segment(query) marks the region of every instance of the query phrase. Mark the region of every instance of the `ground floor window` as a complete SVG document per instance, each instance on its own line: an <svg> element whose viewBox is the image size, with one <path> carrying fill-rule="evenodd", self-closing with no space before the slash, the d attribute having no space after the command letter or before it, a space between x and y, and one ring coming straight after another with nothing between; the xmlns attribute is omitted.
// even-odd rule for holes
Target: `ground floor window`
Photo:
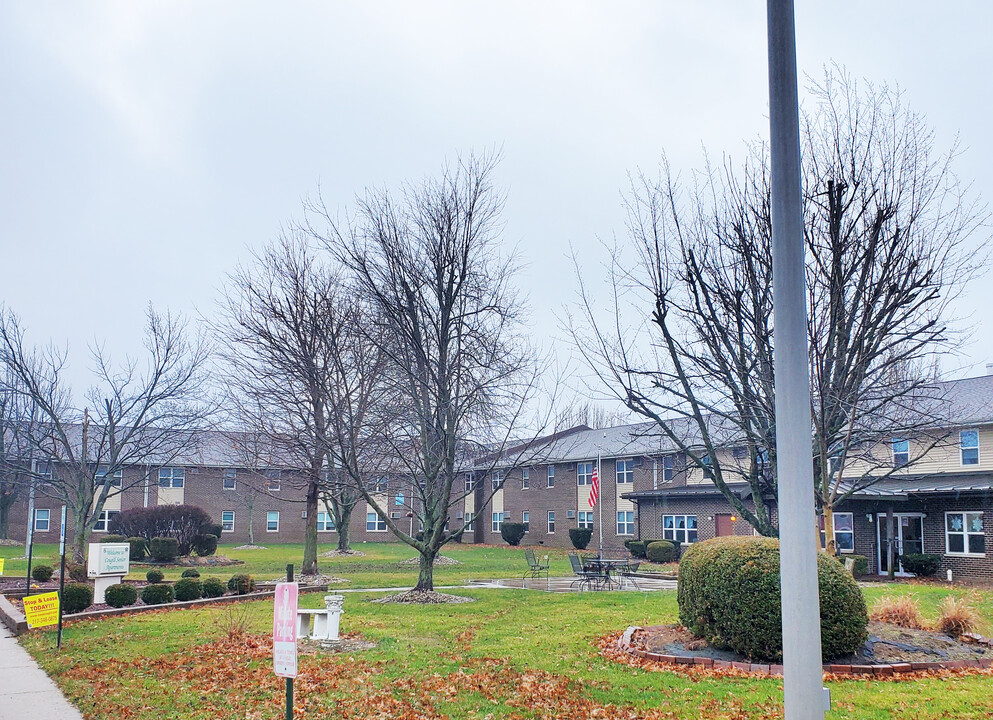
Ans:
<svg viewBox="0 0 993 720"><path fill-rule="evenodd" d="M34 532L48 532L50 529L50 515L51 511L47 509L35 509L34 526Z"/></svg>
<svg viewBox="0 0 993 720"><path fill-rule="evenodd" d="M505 513L501 512L493 512L492 515L492 528L491 528L493 532L500 532L503 524L504 520Z"/></svg>
<svg viewBox="0 0 993 720"><path fill-rule="evenodd" d="M983 522L983 512L949 512L945 513L946 525L946 554L977 555L985 555L985 540Z"/></svg>
<svg viewBox="0 0 993 720"><path fill-rule="evenodd" d="M234 532L235 515L235 511L222 511L222 516L221 520L222 532Z"/></svg>
<svg viewBox="0 0 993 720"><path fill-rule="evenodd" d="M267 532L277 532L279 529L279 511L269 511L266 515L266 528Z"/></svg>
<svg viewBox="0 0 993 720"><path fill-rule="evenodd" d="M530 532L530 522L529 511L523 511L522 516L522 523L526 532Z"/></svg>
<svg viewBox="0 0 993 720"><path fill-rule="evenodd" d="M854 552L854 526L853 513L836 513L833 513L833 522L835 542L838 552ZM821 515L820 524L822 529L821 534L821 546L826 548L826 535L823 530L824 526L824 517Z"/></svg>
<svg viewBox="0 0 993 720"><path fill-rule="evenodd" d="M108 511L106 510L101 512L94 527L94 532L107 532L110 524L114 517L118 516L120 513L117 511Z"/></svg>
<svg viewBox="0 0 993 720"><path fill-rule="evenodd" d="M692 543L697 541L698 537L697 524L697 515L663 515L663 539L677 541L682 544Z"/></svg>
<svg viewBox="0 0 993 720"><path fill-rule="evenodd" d="M554 511L547 511L547 532L550 534L554 534L555 530L555 515Z"/></svg>
<svg viewBox="0 0 993 720"><path fill-rule="evenodd" d="M635 530L634 523L634 511L617 511L617 535L634 535Z"/></svg>
<svg viewBox="0 0 993 720"><path fill-rule="evenodd" d="M465 528L464 532L474 532L474 522L475 518L474 514L470 513L466 513L465 518Z"/></svg>
<svg viewBox="0 0 993 720"><path fill-rule="evenodd" d="M594 513L591 511L578 511L578 527L585 529L593 529L594 525Z"/></svg>
<svg viewBox="0 0 993 720"><path fill-rule="evenodd" d="M368 512L366 518L366 530L372 532L384 532L387 530L386 521L375 512Z"/></svg>
<svg viewBox="0 0 993 720"><path fill-rule="evenodd" d="M317 521L317 530L320 532L331 532L335 531L335 526L330 514L326 512L318 512Z"/></svg>

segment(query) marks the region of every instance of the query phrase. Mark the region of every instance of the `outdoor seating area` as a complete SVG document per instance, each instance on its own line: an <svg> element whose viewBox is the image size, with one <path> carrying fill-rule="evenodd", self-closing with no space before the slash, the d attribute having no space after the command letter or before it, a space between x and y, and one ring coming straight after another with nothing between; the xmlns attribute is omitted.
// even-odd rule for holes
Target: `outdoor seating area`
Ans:
<svg viewBox="0 0 993 720"><path fill-rule="evenodd" d="M640 589L634 577L641 563L627 558L608 558L598 554L580 556L573 552L569 556L575 578L571 584L580 591L587 590L601 591L610 590L620 590L629 587L633 589Z"/></svg>

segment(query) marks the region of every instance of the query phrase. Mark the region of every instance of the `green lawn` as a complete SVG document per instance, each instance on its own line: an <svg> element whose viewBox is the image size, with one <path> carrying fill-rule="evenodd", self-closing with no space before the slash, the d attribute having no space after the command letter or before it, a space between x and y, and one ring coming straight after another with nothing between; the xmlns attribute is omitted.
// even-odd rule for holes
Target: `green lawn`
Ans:
<svg viewBox="0 0 993 720"><path fill-rule="evenodd" d="M377 643L376 649L346 654L302 655L297 693L304 717L323 718L700 718L780 718L781 684L776 680L686 677L670 672L647 672L600 658L595 639L630 625L672 622L677 616L675 592L552 594L531 591L478 589L457 591L477 599L472 604L411 607L368 603L374 593L347 594L341 629ZM88 718L181 719L224 717L281 717L282 685L270 672L268 636L272 621L272 602L259 601L238 606L162 612L70 624L61 656L54 656L54 632L32 633L22 641ZM829 718L988 718L993 716L993 696L987 676L957 676L909 682L844 681L832 684L834 709ZM463 567L439 570L439 584L477 577L507 575L523 563L518 549L455 547L445 553L466 562ZM367 587L411 583L414 572L384 573L361 567L395 561L411 554L396 546L364 546L370 557L338 561L333 568L348 565L353 571L340 573ZM927 615L933 618L942 596L960 590L903 584L865 590L869 603L883 594L916 592ZM274 549L252 561L254 574L275 576L299 546ZM250 636L227 641L227 629L244 612ZM987 621L993 620L993 593L978 593ZM302 595L304 606L321 606L321 594Z"/></svg>

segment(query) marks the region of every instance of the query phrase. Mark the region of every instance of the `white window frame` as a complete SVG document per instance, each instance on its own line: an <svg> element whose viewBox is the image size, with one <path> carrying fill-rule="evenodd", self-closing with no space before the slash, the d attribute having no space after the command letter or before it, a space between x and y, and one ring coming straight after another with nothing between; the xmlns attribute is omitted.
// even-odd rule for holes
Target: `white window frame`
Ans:
<svg viewBox="0 0 993 720"><path fill-rule="evenodd" d="M555 485L555 464L547 465L547 479L546 483L548 488L553 488Z"/></svg>
<svg viewBox="0 0 993 720"><path fill-rule="evenodd" d="M594 465L594 461L578 462L577 465L577 486L585 486L592 485L592 477Z"/></svg>
<svg viewBox="0 0 993 720"><path fill-rule="evenodd" d="M674 481L675 469L675 455L671 454L663 455L662 462L662 483L668 483Z"/></svg>
<svg viewBox="0 0 993 720"><path fill-rule="evenodd" d="M236 515L234 510L227 510L221 512L221 523L222 533L233 533L235 530L235 519ZM230 520L226 520L226 516L230 516Z"/></svg>
<svg viewBox="0 0 993 720"><path fill-rule="evenodd" d="M389 480L388 476L382 476L377 478L374 484L373 492L379 494L389 494Z"/></svg>
<svg viewBox="0 0 993 720"><path fill-rule="evenodd" d="M891 442L893 467L898 468L903 467L909 464L910 454L910 447L908 439L894 438ZM898 450L898 446L906 448Z"/></svg>
<svg viewBox="0 0 993 720"><path fill-rule="evenodd" d="M473 477L471 473L465 473L464 478L464 492L468 493L472 492L474 488L474 484Z"/></svg>
<svg viewBox="0 0 993 720"><path fill-rule="evenodd" d="M836 547L840 553L850 554L855 553L855 536L854 513L850 512L836 512L832 514L832 522ZM839 530L837 519L843 516L849 518L851 523L851 530ZM842 548L838 542L838 537L842 534L851 535L851 548Z"/></svg>
<svg viewBox="0 0 993 720"><path fill-rule="evenodd" d="M279 530L280 519L279 515L280 515L279 511L266 511L266 532L278 532ZM275 516L275 528L270 528L272 516Z"/></svg>
<svg viewBox="0 0 993 720"><path fill-rule="evenodd" d="M547 531L547 534L555 534L555 511L547 511L546 519L547 523L546 527Z"/></svg>
<svg viewBox="0 0 993 720"><path fill-rule="evenodd" d="M158 471L158 487L164 489L185 489L185 467L169 466L167 467L160 467Z"/></svg>
<svg viewBox="0 0 993 720"><path fill-rule="evenodd" d="M503 471L499 470L494 470L491 476L491 487L494 492L498 491L503 488L504 482L504 476Z"/></svg>
<svg viewBox="0 0 993 720"><path fill-rule="evenodd" d="M633 484L634 458L624 458L615 460L615 472L617 484Z"/></svg>
<svg viewBox="0 0 993 720"><path fill-rule="evenodd" d="M503 521L504 523L505 513L503 512L493 512L491 520L491 528L492 532L497 533L501 532Z"/></svg>
<svg viewBox="0 0 993 720"><path fill-rule="evenodd" d="M119 515L121 511L109 510L102 510L93 528L93 532L98 533L107 533L111 519L115 516Z"/></svg>
<svg viewBox="0 0 993 720"><path fill-rule="evenodd" d="M474 513L466 513L465 518L465 525L464 532L474 532L474 525L476 517Z"/></svg>
<svg viewBox="0 0 993 720"><path fill-rule="evenodd" d="M678 540L683 545L691 544L699 541L699 534L698 515L692 514L664 514L662 517L662 531L663 539L670 540ZM673 518L673 527L667 529L665 521L669 517ZM691 530L697 532L697 537L694 541L689 539L689 534ZM678 518L683 518L683 528L678 527ZM693 528L689 527L690 522L689 518L693 518ZM669 534L667 537L667 530Z"/></svg>
<svg viewBox="0 0 993 720"><path fill-rule="evenodd" d="M268 492L281 492L281 470L277 469L270 469L265 472L266 481L265 482L265 487Z"/></svg>
<svg viewBox="0 0 993 720"><path fill-rule="evenodd" d="M122 488L123 480L123 468L118 468L111 476L110 487ZM105 467L101 473L101 468L98 468L95 474L95 485L103 485L106 480L106 475L107 471Z"/></svg>
<svg viewBox="0 0 993 720"><path fill-rule="evenodd" d="M985 538L985 516L983 511L979 510L961 510L957 511L945 511L945 555L960 557L986 557ZM969 536L980 536L984 538L984 553L979 553L969 552ZM968 528L967 515L979 515L983 526L981 532L970 532ZM963 522L963 528L961 532L948 530L948 517L951 515L961 515ZM961 535L963 540L963 552L954 552L949 550L949 535Z"/></svg>
<svg viewBox="0 0 993 720"><path fill-rule="evenodd" d="M968 429L960 431L960 465L968 467L979 466L981 459L979 441L979 433L978 429ZM975 445L965 446L963 436L967 434L974 434L976 439ZM965 454L966 450L975 450L975 462L965 462Z"/></svg>
<svg viewBox="0 0 993 720"><path fill-rule="evenodd" d="M236 490L237 483L236 479L237 473L235 469L225 469L222 481L222 490L227 491L232 491ZM230 480L230 488L228 485Z"/></svg>
<svg viewBox="0 0 993 720"><path fill-rule="evenodd" d="M40 509L36 508L34 512L34 525L33 532L49 532L51 527L51 509ZM41 520L38 513L45 513L44 520L44 527L39 527L39 523Z"/></svg>
<svg viewBox="0 0 993 720"><path fill-rule="evenodd" d="M530 532L530 512L526 510L522 512L522 523L525 529L525 534Z"/></svg>
<svg viewBox="0 0 993 720"><path fill-rule="evenodd" d="M591 511L577 511L577 528L594 530L594 513Z"/></svg>
<svg viewBox="0 0 993 720"><path fill-rule="evenodd" d="M319 511L317 517L317 532L335 532L336 528L330 513L326 511Z"/></svg>
<svg viewBox="0 0 993 720"><path fill-rule="evenodd" d="M522 490L530 490L529 477L529 468L522 468Z"/></svg>
<svg viewBox="0 0 993 720"><path fill-rule="evenodd" d="M616 512L617 519L616 528L618 536L633 536L635 533L635 526L634 511L628 510L622 510Z"/></svg>
<svg viewBox="0 0 993 720"><path fill-rule="evenodd" d="M375 511L367 511L366 516L366 532L387 532L387 525L385 519L381 518Z"/></svg>

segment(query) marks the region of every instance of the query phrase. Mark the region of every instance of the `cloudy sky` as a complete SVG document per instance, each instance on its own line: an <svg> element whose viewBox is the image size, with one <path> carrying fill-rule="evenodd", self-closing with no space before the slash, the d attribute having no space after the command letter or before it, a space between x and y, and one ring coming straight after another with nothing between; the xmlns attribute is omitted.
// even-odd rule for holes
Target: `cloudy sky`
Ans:
<svg viewBox="0 0 993 720"><path fill-rule="evenodd" d="M504 240L519 247L527 265L519 281L531 297L535 334L546 339L560 335L555 314L574 297L575 281L566 257L572 245L592 270L600 260L597 238L608 238L623 225L619 194L630 170L655 170L663 148L676 169L699 167L703 150L740 157L747 142L767 134L765 7L763 2L328 2L96 2L63 4L33 0L0 4L0 300L23 316L35 341L69 342L75 380L85 383L86 344L100 338L116 353L137 352L145 305L209 315L225 273L301 215L301 199L320 187L330 206L346 206L356 192L434 173L457 153L499 147L504 155L497 178L507 193ZM993 198L993 136L990 132L993 3L839 0L832 3L797 3L798 62L802 73L819 74L826 62L841 62L857 77L900 84L913 108L926 114L944 144L959 133L964 149L955 170L987 199ZM958 308L976 324L976 338L959 363L958 374L978 374L993 357L993 326L985 317L993 299L988 280L974 287Z"/></svg>

